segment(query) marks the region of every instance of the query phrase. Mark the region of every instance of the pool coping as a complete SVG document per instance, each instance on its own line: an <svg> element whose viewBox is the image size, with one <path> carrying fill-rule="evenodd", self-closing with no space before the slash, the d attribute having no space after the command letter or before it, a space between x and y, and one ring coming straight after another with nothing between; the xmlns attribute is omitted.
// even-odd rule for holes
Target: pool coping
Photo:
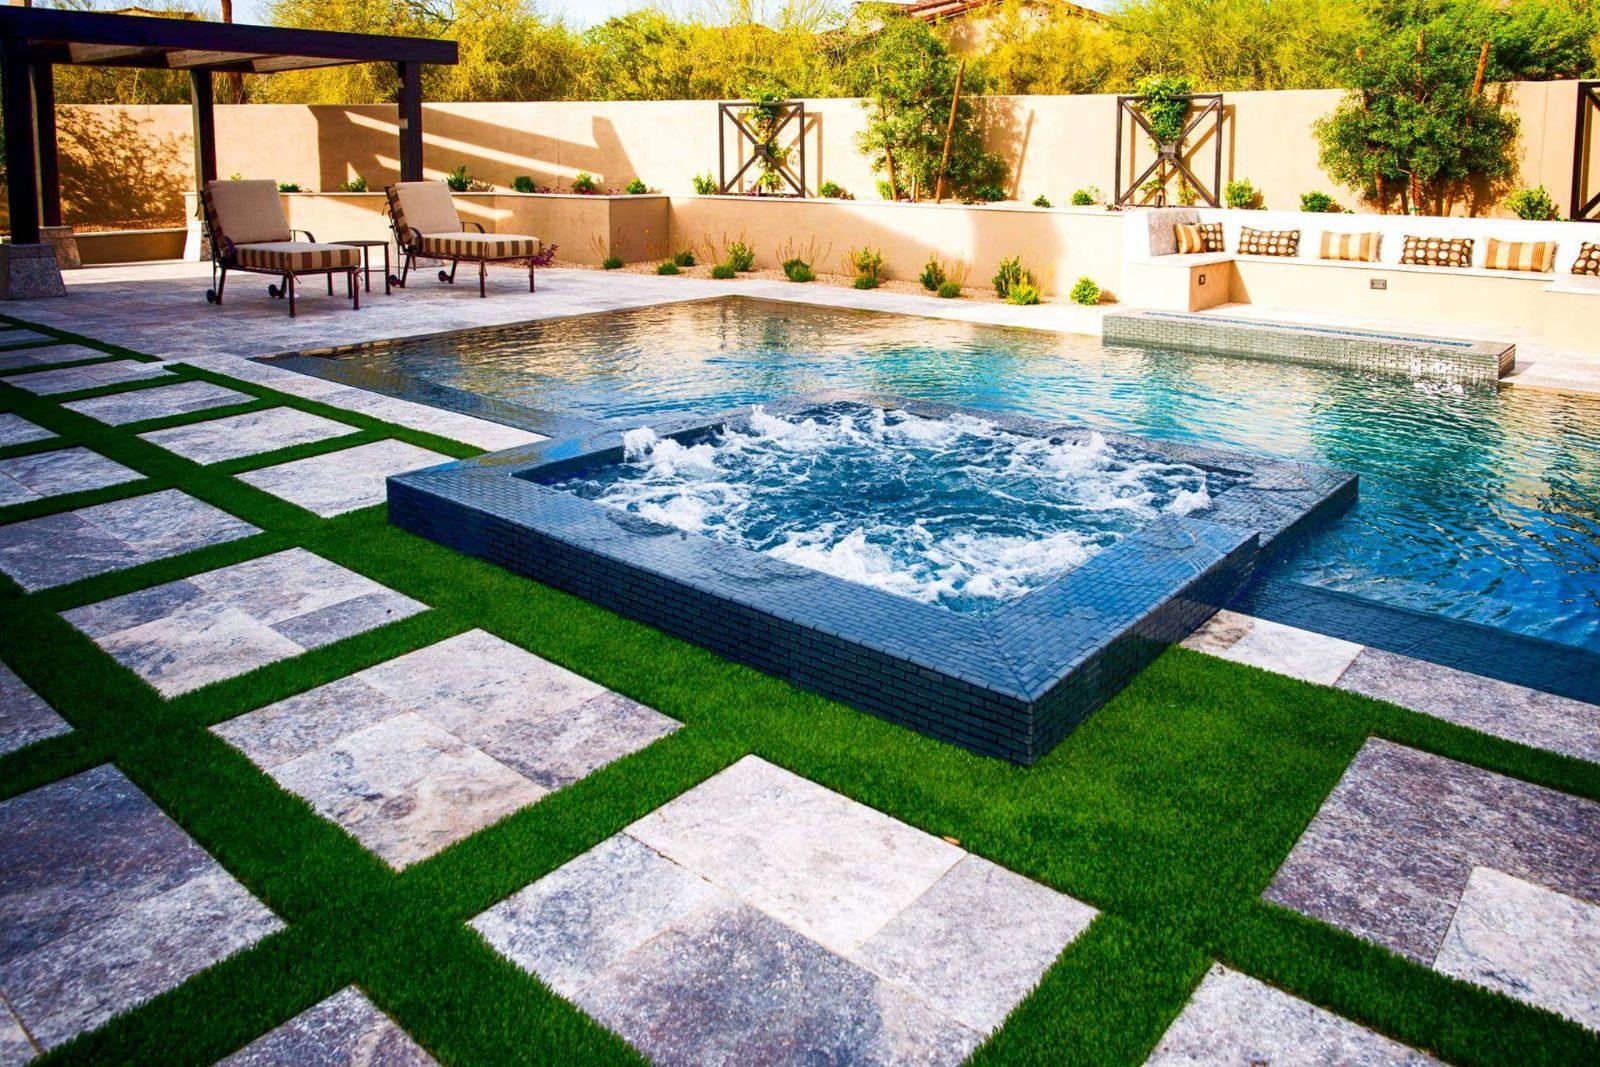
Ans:
<svg viewBox="0 0 1600 1067"><path fill-rule="evenodd" d="M779 677L940 739L1023 764L1034 762L1120 689L1165 647L1189 633L1242 588L1261 552L1350 504L1358 491L1355 476L1322 467L1100 431L1069 423L861 393L821 393L764 405L774 415L796 415L825 404L867 402L930 417L967 413L1017 433L1065 438L1098 433L1110 441L1249 479L1216 495L1213 506L1193 516L1162 516L1065 575L984 615L922 603L627 514L537 482L621 458L621 427L606 427L389 478L389 520L399 527L573 593ZM730 412L653 420L656 433L687 440L748 419L748 408Z"/></svg>

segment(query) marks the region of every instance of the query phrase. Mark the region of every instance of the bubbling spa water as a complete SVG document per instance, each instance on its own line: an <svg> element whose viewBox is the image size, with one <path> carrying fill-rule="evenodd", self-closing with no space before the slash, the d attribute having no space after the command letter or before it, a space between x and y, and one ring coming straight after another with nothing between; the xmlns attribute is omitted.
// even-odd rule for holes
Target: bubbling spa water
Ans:
<svg viewBox="0 0 1600 1067"><path fill-rule="evenodd" d="M960 413L938 418L855 404L829 407L789 420L755 406L746 424L685 444L644 427L624 433L624 461L553 483L553 487L676 529L710 537L898 595L962 611L986 611L1061 576L1163 514L1186 515L1204 508L1231 483L1230 476L1173 461L1089 433L1047 438L1015 433L987 420Z"/></svg>

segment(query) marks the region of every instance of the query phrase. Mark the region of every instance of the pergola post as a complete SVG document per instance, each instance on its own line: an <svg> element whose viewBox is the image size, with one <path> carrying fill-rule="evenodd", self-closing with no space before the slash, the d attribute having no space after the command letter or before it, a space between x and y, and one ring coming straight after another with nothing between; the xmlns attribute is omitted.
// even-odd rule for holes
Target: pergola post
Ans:
<svg viewBox="0 0 1600 1067"><path fill-rule="evenodd" d="M214 112L213 73L207 69L195 69L190 71L194 159L194 171L197 195L206 188L207 183L217 178L217 157Z"/></svg>
<svg viewBox="0 0 1600 1067"><path fill-rule="evenodd" d="M36 136L39 194L41 210L41 224L46 227L58 227L62 225L55 102L53 83L53 66L48 63L38 63L32 67L33 94L36 119Z"/></svg>
<svg viewBox="0 0 1600 1067"><path fill-rule="evenodd" d="M23 42L7 38L0 47L0 115L5 129L5 155L8 203L13 245L33 245L39 243L40 211L36 150L35 114L31 68Z"/></svg>
<svg viewBox="0 0 1600 1067"><path fill-rule="evenodd" d="M400 83L398 103L400 179L404 181L421 181L423 176L422 108L421 63L408 61L396 63Z"/></svg>

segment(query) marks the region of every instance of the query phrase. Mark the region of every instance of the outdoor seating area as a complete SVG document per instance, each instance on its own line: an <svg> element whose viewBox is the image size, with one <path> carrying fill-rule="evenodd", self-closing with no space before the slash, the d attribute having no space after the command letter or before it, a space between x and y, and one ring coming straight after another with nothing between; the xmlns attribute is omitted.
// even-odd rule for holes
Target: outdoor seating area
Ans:
<svg viewBox="0 0 1600 1067"><path fill-rule="evenodd" d="M401 249L403 264L400 276L390 281L404 289L409 274L419 257L450 262L450 271L439 271L439 281L454 284L457 267L463 262L477 264L480 297L485 296L488 264L527 261L529 293L536 291L535 269L542 250L539 238L519 234L487 233L481 223L461 221L445 182L401 182L386 188L387 208L396 246Z"/></svg>
<svg viewBox="0 0 1600 1067"><path fill-rule="evenodd" d="M359 309L361 290L357 275L362 265L360 249L344 245L316 243L315 236L305 231L303 241L296 241L282 209L275 182L268 180L244 181L210 182L200 196L206 223L206 238L212 249L212 262L217 274L216 286L206 292L207 303L222 305L229 270L278 276L280 284L268 288L272 298L286 298L290 317L296 314L296 278L324 273L329 295L333 294L335 274L341 274L353 309Z"/></svg>

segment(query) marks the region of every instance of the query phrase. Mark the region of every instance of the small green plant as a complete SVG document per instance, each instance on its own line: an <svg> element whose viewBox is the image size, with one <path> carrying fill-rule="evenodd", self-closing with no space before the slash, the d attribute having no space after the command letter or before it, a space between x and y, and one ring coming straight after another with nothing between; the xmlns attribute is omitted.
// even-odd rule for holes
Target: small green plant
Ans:
<svg viewBox="0 0 1600 1067"><path fill-rule="evenodd" d="M587 195L599 192L600 186L596 179L589 173L581 170L573 179L571 185L572 192Z"/></svg>
<svg viewBox="0 0 1600 1067"><path fill-rule="evenodd" d="M960 284L952 280L946 280L939 285L937 289L937 296L946 299L954 299L962 297L963 291Z"/></svg>
<svg viewBox="0 0 1600 1067"><path fill-rule="evenodd" d="M1023 267L1019 256L1001 261L992 280L996 295L1007 300L1012 289L1023 283L1036 288L1037 283L1032 273Z"/></svg>
<svg viewBox="0 0 1600 1067"><path fill-rule="evenodd" d="M1536 221L1546 221L1560 218L1560 211L1553 199L1542 185L1535 188L1519 188L1506 197L1505 206L1520 219Z"/></svg>
<svg viewBox="0 0 1600 1067"><path fill-rule="evenodd" d="M854 286L859 289L874 289L880 284L883 262L881 251L864 246L845 254L844 258L845 266L854 276Z"/></svg>
<svg viewBox="0 0 1600 1067"><path fill-rule="evenodd" d="M692 250L685 249L676 253L672 257L672 262L677 266L683 268L689 268L696 265L696 259Z"/></svg>
<svg viewBox="0 0 1600 1067"><path fill-rule="evenodd" d="M1180 178L1178 185L1178 202L1180 206L1194 207L1198 200L1198 195L1196 191L1186 179Z"/></svg>
<svg viewBox="0 0 1600 1067"><path fill-rule="evenodd" d="M674 260L670 259L661 262L657 265L655 273L659 275L677 275L681 273L680 265Z"/></svg>
<svg viewBox="0 0 1600 1067"><path fill-rule="evenodd" d="M1047 197L1041 194L1032 201L1032 206L1043 208L1052 208L1053 204Z"/></svg>
<svg viewBox="0 0 1600 1067"><path fill-rule="evenodd" d="M996 185L984 185L975 190L975 198L979 201L992 203L1006 200L1006 195L1003 189Z"/></svg>
<svg viewBox="0 0 1600 1067"><path fill-rule="evenodd" d="M726 263L720 263L712 266L710 274L712 278L718 280L730 280L736 277L738 272L732 264Z"/></svg>
<svg viewBox="0 0 1600 1067"><path fill-rule="evenodd" d="M937 292L942 284L946 282L948 278L944 265L935 255L930 255L929 259L919 275L919 281L926 290L932 292Z"/></svg>
<svg viewBox="0 0 1600 1067"><path fill-rule="evenodd" d="M1190 111L1190 102L1187 98L1193 91L1193 84L1188 77L1159 74L1146 77L1137 81L1135 90L1147 123L1151 138L1157 149L1180 147Z"/></svg>
<svg viewBox="0 0 1600 1067"><path fill-rule="evenodd" d="M1101 195L1098 189L1093 186L1076 190L1072 195L1071 202L1074 206L1093 206L1101 201Z"/></svg>
<svg viewBox="0 0 1600 1067"><path fill-rule="evenodd" d="M1014 283L1007 291L1005 295L1005 301L1010 304L1019 305L1038 305L1041 301L1041 293L1037 286L1030 279L1023 279Z"/></svg>
<svg viewBox="0 0 1600 1067"><path fill-rule="evenodd" d="M636 177L629 182L625 190L630 195L641 195L649 192L647 185L640 179Z"/></svg>
<svg viewBox="0 0 1600 1067"><path fill-rule="evenodd" d="M881 199L890 201L899 199L890 183L887 179L879 179L876 184L877 191Z"/></svg>
<svg viewBox="0 0 1600 1067"><path fill-rule="evenodd" d="M340 191L351 193L364 193L369 191L368 180L363 176L357 176L339 184Z"/></svg>
<svg viewBox="0 0 1600 1067"><path fill-rule="evenodd" d="M512 185L513 192L522 193L526 193L530 194L536 192L537 187L532 177L528 175L518 175L513 178Z"/></svg>
<svg viewBox="0 0 1600 1067"><path fill-rule="evenodd" d="M707 171L692 176L692 182L695 193L702 195L709 195L716 194L719 190L718 183L711 173Z"/></svg>
<svg viewBox="0 0 1600 1067"><path fill-rule="evenodd" d="M1326 213L1335 211L1337 207L1331 195L1318 191L1303 193L1300 198L1300 210L1304 212L1317 213Z"/></svg>
<svg viewBox="0 0 1600 1067"><path fill-rule="evenodd" d="M621 257L612 255L605 258L601 264L603 270L615 270L624 267L624 262Z"/></svg>
<svg viewBox="0 0 1600 1067"><path fill-rule="evenodd" d="M830 180L822 183L818 191L821 197L836 199L855 199L847 191L836 182Z"/></svg>
<svg viewBox="0 0 1600 1067"><path fill-rule="evenodd" d="M749 272L754 270L755 254L752 248L746 242L738 241L730 245L727 249L725 262L737 272Z"/></svg>
<svg viewBox="0 0 1600 1067"><path fill-rule="evenodd" d="M1226 183L1224 201L1229 208L1251 210L1260 209L1265 205L1261 194L1249 179L1240 179Z"/></svg>
<svg viewBox="0 0 1600 1067"><path fill-rule="evenodd" d="M806 283L815 280L815 274L810 264L799 258L791 258L783 262L782 269L786 277L790 282L799 283Z"/></svg>
<svg viewBox="0 0 1600 1067"><path fill-rule="evenodd" d="M302 191L300 184L293 182L278 182L278 191L281 193L292 193Z"/></svg>
<svg viewBox="0 0 1600 1067"><path fill-rule="evenodd" d="M855 277L852 283L853 287L859 290L868 290L877 288L881 283L878 278L863 275Z"/></svg>
<svg viewBox="0 0 1600 1067"><path fill-rule="evenodd" d="M449 188L455 192L466 192L471 188L474 179L468 172L467 168L464 164L447 174L445 180Z"/></svg>
<svg viewBox="0 0 1600 1067"><path fill-rule="evenodd" d="M1077 281L1070 292L1069 297L1071 301L1079 305L1089 307L1095 306L1101 301L1102 291L1099 285L1090 277L1084 276Z"/></svg>

